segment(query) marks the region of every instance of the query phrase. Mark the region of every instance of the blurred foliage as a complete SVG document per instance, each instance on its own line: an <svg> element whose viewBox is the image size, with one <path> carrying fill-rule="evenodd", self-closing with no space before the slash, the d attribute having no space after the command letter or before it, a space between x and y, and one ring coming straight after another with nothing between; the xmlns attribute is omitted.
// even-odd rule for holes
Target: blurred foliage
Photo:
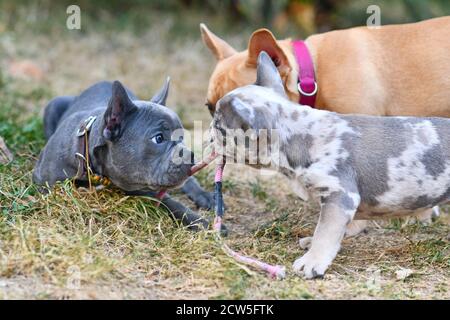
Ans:
<svg viewBox="0 0 450 320"><path fill-rule="evenodd" d="M227 0L218 1L210 0L205 1L195 0L179 1L192 6L202 7L206 3L208 8L217 14L226 13L235 21L267 26L274 29L278 32L285 34L288 29L299 28L303 34L308 34L365 24L369 15L366 12L368 5L379 5L381 12L382 24L412 22L450 14L450 1L446 0L392 0L388 1L360 0L353 1L345 0Z"/></svg>
<svg viewBox="0 0 450 320"><path fill-rule="evenodd" d="M80 6L83 14L96 21L102 21L109 17L117 26L130 27L138 31L148 27L152 14L160 12L173 14L176 18L174 26L175 30L178 24L180 33L189 33L193 31L198 35L198 24L194 22L192 28L186 29L187 21L198 20L204 21L213 26L215 30L236 32L245 28L253 29L264 26L273 29L279 36L294 35L300 35L304 36L314 33L360 25L364 25L369 15L366 11L369 5L378 5L381 10L381 24L413 22L437 16L450 15L450 1L446 0L334 0L131 0L127 1L113 0L63 0L59 1L43 0L30 1L26 0L0 0L0 17L6 25L14 24L19 11L28 6L33 6L48 12L45 19L54 17L55 8L60 7L63 11L68 5L75 4Z"/></svg>

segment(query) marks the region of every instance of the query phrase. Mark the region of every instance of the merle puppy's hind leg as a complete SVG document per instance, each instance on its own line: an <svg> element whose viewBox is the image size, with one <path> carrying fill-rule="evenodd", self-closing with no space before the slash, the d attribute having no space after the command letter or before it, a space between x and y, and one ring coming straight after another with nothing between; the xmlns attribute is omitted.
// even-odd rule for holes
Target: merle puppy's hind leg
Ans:
<svg viewBox="0 0 450 320"><path fill-rule="evenodd" d="M63 115L75 98L74 96L60 96L51 100L46 107L44 111L44 130L47 141L55 131L59 123L59 121Z"/></svg>

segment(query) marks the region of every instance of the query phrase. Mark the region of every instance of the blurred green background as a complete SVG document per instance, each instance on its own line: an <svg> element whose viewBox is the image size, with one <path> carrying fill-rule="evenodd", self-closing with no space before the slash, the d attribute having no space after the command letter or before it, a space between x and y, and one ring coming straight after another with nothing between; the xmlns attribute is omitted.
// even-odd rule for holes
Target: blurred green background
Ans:
<svg viewBox="0 0 450 320"><path fill-rule="evenodd" d="M33 112L41 112L50 97L63 94L76 94L96 81L118 78L143 98L151 96L169 74L172 78L172 89L168 102L189 128L193 120L209 121L210 117L204 106L209 77L215 65L215 59L201 41L199 23L206 23L210 30L227 41L238 50L246 49L251 32L261 27L269 27L277 38L305 38L310 34L355 26L364 25L371 14L366 12L369 5L376 5L380 7L382 25L417 21L450 14L450 0L397 0L385 1L363 0L208 0L131 0L127 1L111 0L63 0L59 1L43 0L0 0L0 90L24 92L26 88L44 93L38 101L29 99L27 109ZM69 30L66 26L67 6L77 4L81 11L81 30Z"/></svg>
<svg viewBox="0 0 450 320"><path fill-rule="evenodd" d="M204 106L207 85L215 60L201 41L199 23L203 22L215 33L227 41L238 50L246 49L250 34L256 29L262 27L269 27L277 38L305 38L311 34L366 24L368 18L367 7L374 4L380 7L382 25L417 21L450 14L450 0L399 0L385 1L363 0L208 0L131 0L127 1L111 0L63 0L59 1L43 0L0 0L0 91L4 82L22 92L25 87L46 92L40 101L29 102L29 109L41 112L46 100L55 95L66 94L76 94L96 81L107 79L121 79L140 96L146 97L156 90L168 74L172 77L172 88L169 102L188 126L193 119L210 120ZM81 11L81 30L70 30L66 28L67 6L77 4Z"/></svg>
<svg viewBox="0 0 450 320"><path fill-rule="evenodd" d="M141 32L150 26L152 17L156 14L169 14L175 18L171 27L171 34L175 36L198 35L198 20L202 20L219 32L239 32L248 28L253 29L264 26L271 28L280 36L305 36L314 33L365 24L368 17L366 10L369 5L377 5L381 8L382 24L411 22L450 14L450 0L394 0L388 1L358 0L354 1L344 0L131 0L127 1L111 0L70 0L54 1L46 0L28 1L20 0L16 1L2 0L0 4L1 28L10 30L16 26L19 21L23 27L23 10L30 10L26 21L36 29L36 19L40 22L36 32L43 31L50 20L66 18L56 16L55 12L72 4L80 5L85 22L90 24L98 22L103 23L99 28L108 28L112 22L115 27L130 28L136 32ZM36 16L36 8L40 12Z"/></svg>

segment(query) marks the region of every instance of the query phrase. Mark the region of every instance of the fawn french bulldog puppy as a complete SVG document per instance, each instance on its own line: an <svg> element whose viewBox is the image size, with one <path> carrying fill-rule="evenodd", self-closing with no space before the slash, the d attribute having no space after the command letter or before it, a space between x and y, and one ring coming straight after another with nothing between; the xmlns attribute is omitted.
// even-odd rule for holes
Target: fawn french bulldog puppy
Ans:
<svg viewBox="0 0 450 320"><path fill-rule="evenodd" d="M193 163L193 154L182 142L182 125L178 116L165 105L169 87L169 80L163 87L150 101L138 100L134 94L117 81L113 82L98 82L84 91L78 96L64 96L53 99L45 109L44 118L45 134L48 140L40 155L33 173L33 181L38 185L51 187L58 181L74 178L81 184L88 182L87 170L80 170L80 163L77 157L84 153L84 158L89 158L90 166L94 173L108 178L115 186L132 195L145 195L154 196L159 190L182 186L182 190L200 207L209 208L213 206L213 195L203 190L194 177L188 177ZM195 213L166 195L161 201L172 211L173 215L187 225L198 222L206 226L206 222ZM85 136L77 134L86 126L86 120L94 119L88 132L86 145L83 140ZM171 136L177 132L177 140Z"/></svg>
<svg viewBox="0 0 450 320"><path fill-rule="evenodd" d="M234 159L239 155L235 148L226 148L228 144L236 144L237 139L228 139L227 131L234 130L251 131L245 144L245 161L250 164L251 156L256 156L249 148L252 140L259 140L264 131L270 142L277 135L279 150L269 150L279 161L252 162L255 167L267 167L277 170L296 182L299 188L303 188L311 199L318 201L321 207L320 217L312 238L302 239L300 245L310 249L292 264L294 271L301 273L308 279L323 276L337 254L348 224L354 219L374 219L408 215L450 201L450 119L442 118L395 117L368 116L352 114L340 114L299 105L288 100L279 72L268 55L264 51L258 57L257 79L255 84L235 89L218 101L212 125L212 136L217 150Z"/></svg>
<svg viewBox="0 0 450 320"><path fill-rule="evenodd" d="M447 77L450 72L450 42L448 38L450 26L450 17L446 16L414 23L382 26L373 30L365 26L333 31L312 35L304 40L312 60L318 88L316 102L317 108L342 113L357 113L375 115L439 116L450 117L450 82ZM258 29L250 36L247 50L239 51L209 30L205 25L201 23L200 28L203 41L217 60L215 68L210 77L206 100L209 111L213 113L218 100L233 89L254 83L256 76L256 67L258 55L262 51L267 52L275 63L280 74L286 94L291 101L298 102L300 95L298 88L299 74L299 67L291 39L277 40L269 29Z"/></svg>

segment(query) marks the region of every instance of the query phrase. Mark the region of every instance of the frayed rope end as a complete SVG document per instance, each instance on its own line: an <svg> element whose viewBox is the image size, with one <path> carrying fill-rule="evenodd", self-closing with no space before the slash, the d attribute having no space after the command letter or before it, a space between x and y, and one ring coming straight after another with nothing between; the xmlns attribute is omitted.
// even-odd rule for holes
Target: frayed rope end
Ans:
<svg viewBox="0 0 450 320"><path fill-rule="evenodd" d="M274 266L270 266L270 267L267 271L269 275L272 279L276 279L281 280L285 278L286 276L286 270L285 266L276 265Z"/></svg>

